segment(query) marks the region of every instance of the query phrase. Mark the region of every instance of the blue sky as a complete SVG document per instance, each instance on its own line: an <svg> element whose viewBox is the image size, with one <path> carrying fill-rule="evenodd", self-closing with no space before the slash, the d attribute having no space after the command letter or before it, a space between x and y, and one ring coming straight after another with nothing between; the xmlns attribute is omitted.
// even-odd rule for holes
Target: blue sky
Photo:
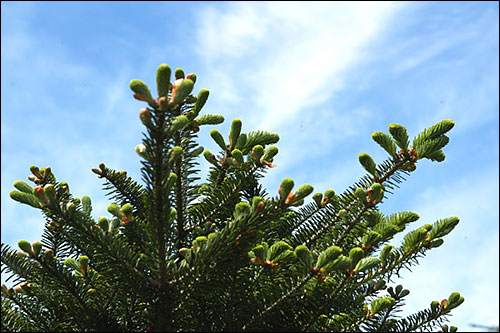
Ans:
<svg viewBox="0 0 500 333"><path fill-rule="evenodd" d="M448 158L442 163L420 161L415 172L380 208L385 213L410 210L421 215L416 226L457 215L462 221L441 247L432 251L412 272L403 273L402 285L411 290L403 315L412 313L459 290L466 302L455 311L450 323L462 330L471 330L467 323L498 325L499 299L498 130L499 98L499 2L317 2L257 2L1 2L1 241L16 246L18 239L39 240L44 223L39 212L11 201L8 195L15 180L27 180L30 165L50 166L59 181L67 181L74 196L88 195L93 199L94 217L105 215L108 202L101 190L101 181L89 170L101 162L115 169L125 169L134 179L140 180L140 162L133 149L141 140L142 127L137 112L144 104L133 99L127 83L134 78L144 80L154 91L156 67L163 62L197 74L196 91L207 87L211 93L204 112L224 114L226 122L216 128L227 135L231 119L241 118L244 132L258 129L276 132L281 136L278 156L264 183L270 194L275 195L282 178L291 177L297 185L310 183L319 193L331 188L340 193L365 173L357 160L363 151L381 162L387 154L369 137L373 131L387 131L390 123L406 125L410 136L445 118L456 122L444 151ZM210 127L203 127L199 134L202 145L214 152L218 148L209 137ZM203 178L208 164L201 160Z"/></svg>

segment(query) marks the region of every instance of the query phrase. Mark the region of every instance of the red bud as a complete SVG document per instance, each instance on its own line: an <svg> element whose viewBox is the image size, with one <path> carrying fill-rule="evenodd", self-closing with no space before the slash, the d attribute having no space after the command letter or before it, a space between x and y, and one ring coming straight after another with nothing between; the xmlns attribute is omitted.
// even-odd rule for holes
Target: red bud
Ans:
<svg viewBox="0 0 500 333"><path fill-rule="evenodd" d="M290 203L294 201L292 200L294 200L296 196L295 193L291 193L290 191L290 193L285 201L285 204L289 204Z"/></svg>
<svg viewBox="0 0 500 333"><path fill-rule="evenodd" d="M43 203L46 203L47 199L45 195L44 190L41 186L37 186L33 188L34 195Z"/></svg>
<svg viewBox="0 0 500 333"><path fill-rule="evenodd" d="M134 94L133 97L138 100L141 101L146 101L146 102L148 101L146 97L142 95L138 94Z"/></svg>
<svg viewBox="0 0 500 333"><path fill-rule="evenodd" d="M146 126L150 125L152 116L150 111L146 108L144 108L139 111L139 116L141 120L142 123ZM163 96L162 98L164 98Z"/></svg>

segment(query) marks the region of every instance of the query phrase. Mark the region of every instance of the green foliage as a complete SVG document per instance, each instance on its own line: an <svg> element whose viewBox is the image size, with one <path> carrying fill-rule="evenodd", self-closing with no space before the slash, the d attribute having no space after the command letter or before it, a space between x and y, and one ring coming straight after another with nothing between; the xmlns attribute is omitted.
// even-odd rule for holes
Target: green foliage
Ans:
<svg viewBox="0 0 500 333"><path fill-rule="evenodd" d="M209 133L214 141L218 144L221 149L225 151L226 149L226 144L222 135L218 130L214 129Z"/></svg>
<svg viewBox="0 0 500 333"><path fill-rule="evenodd" d="M170 88L171 82L170 84L171 70L169 66L165 64L162 64L158 67L157 72L157 76L156 76L158 95L160 97L168 97L168 95Z"/></svg>
<svg viewBox="0 0 500 333"><path fill-rule="evenodd" d="M197 116L205 104L207 100L209 95L209 91L206 89L202 89L199 93L197 99L197 100L194 105L193 114L193 118ZM223 121L223 117L222 119L221 123Z"/></svg>
<svg viewBox="0 0 500 333"><path fill-rule="evenodd" d="M28 193L29 194L33 193L33 188L26 183L22 181L17 181L15 182L14 183L14 187L20 191L24 193Z"/></svg>
<svg viewBox="0 0 500 333"><path fill-rule="evenodd" d="M233 149L236 147L236 144L240 134L241 130L242 124L241 120L237 119L234 119L231 125L231 129L229 137L230 144L230 148Z"/></svg>
<svg viewBox="0 0 500 333"><path fill-rule="evenodd" d="M408 150L409 141L408 136L406 129L404 126L397 124L391 124L389 127L389 131L390 133L393 137L395 141L400 148L405 151Z"/></svg>
<svg viewBox="0 0 500 333"><path fill-rule="evenodd" d="M139 80L135 79L130 81L129 85L131 89L135 94L134 97L139 100L148 102L149 105L153 107L156 105L156 101L153 98L150 91L148 86L143 82Z"/></svg>
<svg viewBox="0 0 500 333"><path fill-rule="evenodd" d="M194 85L193 81L189 79L186 79L181 82L177 84L174 84L172 91L171 104L174 106L178 105L186 99L193 89Z"/></svg>
<svg viewBox="0 0 500 333"><path fill-rule="evenodd" d="M365 153L363 153L359 155L359 161L365 169L367 171L374 176L376 176L376 165L371 156Z"/></svg>
<svg viewBox="0 0 500 333"><path fill-rule="evenodd" d="M445 134L454 127L454 121L447 119L440 122L424 130L415 137L413 141L413 145L419 159L426 158L431 159L429 160L440 162L444 160L445 156L441 149L449 142L449 138L443 134Z"/></svg>
<svg viewBox="0 0 500 333"><path fill-rule="evenodd" d="M372 135L372 139L378 143L381 147L389 153L390 157L394 157L396 154L396 146L393 140L390 136L385 133L381 132L374 132Z"/></svg>
<svg viewBox="0 0 500 333"><path fill-rule="evenodd" d="M14 200L31 206L35 208L40 208L40 203L38 199L31 193L22 192L16 191L11 191L10 193L10 197Z"/></svg>
<svg viewBox="0 0 500 333"><path fill-rule="evenodd" d="M198 126L210 124L208 125L214 125L222 123L224 120L223 116L219 115L215 115L207 114L202 116L197 119L197 124L200 125Z"/></svg>
<svg viewBox="0 0 500 333"><path fill-rule="evenodd" d="M394 237L420 218L416 213L403 211L385 215L378 210L379 204L393 194L422 158L438 161L444 160L442 149L450 140L445 135L454 125L451 120L444 120L418 134L410 148L407 131L402 125L390 124L389 133L375 132L372 137L389 155L389 159L377 163L366 153L359 155L359 161L368 173L340 194L331 189L313 194L311 202L305 202L315 189L307 183L297 187L291 178L286 178L269 195L260 182L278 153L278 134L262 131L243 132L242 120L233 120L228 134L214 129L209 134L221 150L215 154L196 144L201 125L217 125L225 120L222 115L200 114L209 96L208 90L202 89L197 96L191 94L197 77L177 68L171 83L172 70L167 64L158 66L156 77L158 100L154 99L147 85L139 80L131 80L130 85L136 99L147 102L148 107L140 109L139 118L145 128L143 140L135 149L141 159L142 184L128 177L127 172L109 169L102 163L91 171L104 181L103 187L110 199L106 215L94 218L91 198L74 198L67 183L57 181L50 168L30 167L33 187L22 181L16 181L10 198L40 210L46 220L41 242L18 241L19 250L1 244L2 274L8 274L13 287L2 286L2 331L353 331L407 331L444 329L451 310L465 301L457 291L441 302L433 300L428 308L402 319L398 313L410 291L401 286L388 286L393 275L416 264L430 250L443 244L443 239L460 221L455 217L444 218L432 224L427 223L407 233L400 245L388 244ZM197 177L200 153L212 165L204 182Z"/></svg>
<svg viewBox="0 0 500 333"><path fill-rule="evenodd" d="M342 253L342 249L337 246L331 246L321 253L318 258L316 265L316 267L320 269L321 268L327 264L335 260Z"/></svg>
<svg viewBox="0 0 500 333"><path fill-rule="evenodd" d="M272 133L263 131L254 131L247 134L246 137L245 143L240 145L240 149L244 155L245 154L248 153L254 146L259 145L265 146L265 145L277 143L279 141L279 137L276 133Z"/></svg>

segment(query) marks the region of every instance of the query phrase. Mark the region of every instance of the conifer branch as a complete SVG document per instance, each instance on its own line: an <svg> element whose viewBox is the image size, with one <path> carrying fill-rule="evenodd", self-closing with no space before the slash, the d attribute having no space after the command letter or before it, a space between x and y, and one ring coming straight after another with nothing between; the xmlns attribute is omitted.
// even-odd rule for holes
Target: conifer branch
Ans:
<svg viewBox="0 0 500 333"><path fill-rule="evenodd" d="M338 212L334 219L320 227L319 231L318 231L310 238L305 241L303 245L309 246L313 244L322 237L324 233L328 232L332 226L336 224L340 219ZM363 215L367 210L369 206L364 205L361 210L357 213L355 218L348 224L346 229L344 229L338 240L334 243L340 246L345 238L354 227L360 222ZM392 167L383 174L378 180L382 184L386 181L399 170L401 166L410 158L405 156L405 159L397 160L393 162ZM345 209L349 212L353 208L359 205L361 203L354 198ZM343 196L347 196L350 192L346 192Z"/></svg>
<svg viewBox="0 0 500 333"><path fill-rule="evenodd" d="M143 188L129 177L127 177L125 171L119 172L115 171L105 167L101 171L100 176L106 179L108 184L104 184L104 189L111 191L109 194L114 196L114 198L121 198L125 201L131 203L136 209L139 215L144 218L143 214L144 210L143 200L144 190Z"/></svg>
<svg viewBox="0 0 500 333"><path fill-rule="evenodd" d="M152 191L154 206L154 223L156 228L157 236L158 265L159 269L159 278L160 290L166 280L166 262L165 243L165 232L163 224L165 220L165 210L165 200L168 206L169 201L164 192L164 188L163 184L168 174L164 174L166 169L164 156L165 146L167 142L165 127L165 118L163 113L160 111L156 118L156 125L151 131L151 138L153 142L153 149L152 164L153 172L151 181L153 186Z"/></svg>
<svg viewBox="0 0 500 333"><path fill-rule="evenodd" d="M42 320L36 315L27 307L14 297L10 297L9 299L15 303L29 318L31 321L31 323L38 325L36 326L40 326L44 329L42 330L48 331L48 328L44 325L44 321Z"/></svg>
<svg viewBox="0 0 500 333"><path fill-rule="evenodd" d="M263 274L264 272L264 268L261 268L257 274L257 275L253 280L249 286L248 288L248 292L251 292L253 288L253 287L259 280Z"/></svg>
<svg viewBox="0 0 500 333"><path fill-rule="evenodd" d="M393 327L395 328L397 327L401 329L401 331L415 331L418 329L424 329L427 327L432 328L448 320L446 318L447 313L440 313L432 314L428 309L418 312L405 318L400 319L395 323Z"/></svg>
<svg viewBox="0 0 500 333"><path fill-rule="evenodd" d="M221 184L221 188L215 190L206 198L200 203L191 208L193 213L196 212L198 207L203 207L207 203L214 201L215 207L213 205L209 211L204 214L200 209L201 218L199 222L186 230L186 232L190 232L197 226L202 226L213 219L222 207L225 207L235 193L239 193L244 185L253 174L258 170L258 166L254 165L251 169L243 171L241 174L233 175L233 178L229 178Z"/></svg>
<svg viewBox="0 0 500 333"><path fill-rule="evenodd" d="M323 303L323 304L319 310L315 312L315 314L311 319L307 325L305 326L304 331L308 331L311 326L316 322L320 314L321 314L328 308L329 304L325 303ZM328 297L330 299L334 298L341 290L344 286L348 279L344 276L341 281Z"/></svg>
<svg viewBox="0 0 500 333"><path fill-rule="evenodd" d="M9 246L2 243L2 249L1 258L2 266L1 273L4 274L6 270L10 270L12 274L7 280L7 281L12 277L17 277L13 282L18 282L22 280L29 281L33 273L33 266L27 261L19 257L11 250Z"/></svg>
<svg viewBox="0 0 500 333"><path fill-rule="evenodd" d="M285 233L279 235L283 238L287 238L290 237L295 230L299 230L301 226L305 224L312 217L319 211L325 207L320 207L316 205L316 208L310 211L305 215L301 217L298 221L295 221Z"/></svg>
<svg viewBox="0 0 500 333"><path fill-rule="evenodd" d="M315 276L314 272L309 273L306 277L302 279L302 281L287 293L285 294L276 301L273 304L262 311L257 315L252 318L248 323L242 326L242 330L245 330L251 326L256 320L261 318L271 311L275 308L285 300L292 296L295 292L304 286L311 278Z"/></svg>
<svg viewBox="0 0 500 333"><path fill-rule="evenodd" d="M77 292L76 293L75 287L68 278L69 277L63 275L59 270L51 268L49 265L39 258L34 258L45 270L48 273L55 279L60 282L61 286L63 286L74 298L78 303L83 310L83 315L93 314L93 311L87 307L85 302ZM75 318L79 326L82 330L87 326ZM95 318L88 318L91 320L87 320L88 323L92 323L92 327L96 323Z"/></svg>
<svg viewBox="0 0 500 333"><path fill-rule="evenodd" d="M175 172L177 176L175 187L175 197L177 216L177 248L179 249L183 247L183 239L185 235L184 222L184 212L185 208L183 204L184 203L183 192L183 177L182 170L183 156L181 155L179 159L175 163ZM180 133L175 133L175 145L178 146L181 144L180 139Z"/></svg>
<svg viewBox="0 0 500 333"><path fill-rule="evenodd" d="M346 331L351 332L353 332L360 331L359 327L366 319L366 315L364 312L360 311L360 315L356 316L356 320L352 323Z"/></svg>
<svg viewBox="0 0 500 333"><path fill-rule="evenodd" d="M227 166L228 165L224 164L219 168L218 169L217 168L218 172L217 178L214 185L214 190L218 189L222 184L222 182L223 182L227 172ZM226 159L228 154L226 150L224 153L223 160L224 162Z"/></svg>
<svg viewBox="0 0 500 333"><path fill-rule="evenodd" d="M235 291L236 282L237 270L235 270L231 277L231 283L229 297L226 314L226 325L224 329L224 331L233 332L235 331L233 315L234 299L235 294L236 290Z"/></svg>
<svg viewBox="0 0 500 333"><path fill-rule="evenodd" d="M312 237L308 239L303 243L304 245L309 247L316 243L317 240L321 238L324 234L324 233L328 232L330 227L336 223L340 221L340 216L337 212L337 214L333 220L328 224L326 224L315 233ZM359 220L362 215L362 214L358 213L356 217L350 225L344 231L344 232L341 237L337 243L338 244L340 244L340 240L342 240L347 234L356 224ZM357 206L357 202L353 201L346 208L347 211L350 211L356 204Z"/></svg>
<svg viewBox="0 0 500 333"><path fill-rule="evenodd" d="M387 324L386 323L393 310L397 307L397 300L396 303L395 303L387 309L384 315L380 321L380 325L379 326L376 330L376 332L384 332L387 328ZM382 330L383 329L385 330Z"/></svg>
<svg viewBox="0 0 500 333"><path fill-rule="evenodd" d="M73 224L74 228L71 233L66 232L65 228L61 228L57 231L62 235L64 235L67 241L72 242L76 245L76 247L91 259L94 259L94 253L86 250L89 244L84 245L79 243L77 239L72 236L76 235L75 231L80 231L86 239L91 239L94 244L98 245L101 249L105 249L117 262L120 266L126 268L136 276L153 286L159 286L158 282L146 275L142 272L131 266L129 262L123 259L120 255L115 253L109 245L101 240L101 239L91 232L87 228L83 228L77 224ZM59 209L54 210L49 217L54 218L52 219L64 218L63 212Z"/></svg>

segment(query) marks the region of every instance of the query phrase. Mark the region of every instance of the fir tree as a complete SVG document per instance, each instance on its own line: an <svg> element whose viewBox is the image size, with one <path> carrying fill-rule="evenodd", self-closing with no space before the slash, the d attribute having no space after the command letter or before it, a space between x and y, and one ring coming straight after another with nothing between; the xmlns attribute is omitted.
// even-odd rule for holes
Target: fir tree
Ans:
<svg viewBox="0 0 500 333"><path fill-rule="evenodd" d="M13 280L13 287L2 286L2 331L353 331L406 331L443 329L452 309L465 300L457 291L441 301L433 300L428 308L404 318L398 315L409 291L400 285L389 286L392 278L415 264L431 249L443 245L443 238L460 222L457 217L444 218L433 223L414 226L419 217L416 213L406 211L385 215L377 209L416 168L416 163L423 159L440 162L445 158L442 148L450 141L445 134L455 125L451 120L444 120L422 131L410 143L406 127L391 123L389 133L375 132L372 137L390 156L378 164L366 153L359 155L359 161L368 173L339 195L333 190L315 194L312 185L297 186L288 177L269 195L259 182L275 159L279 135L263 131L243 132L240 119L233 120L227 136L214 129L209 133L221 150L215 154L196 144L200 126L220 124L224 119L222 115L200 114L210 93L205 88L195 97L192 93L197 76L176 68L172 82L170 66L163 64L158 67L156 79L158 98L154 99L146 83L132 79L130 86L136 99L146 102L148 106L140 110L139 117L145 128L143 141L135 148L141 159L142 185L129 177L125 171L112 170L102 163L91 170L104 181L103 187L113 201L108 207L108 216L94 218L90 197L75 198L66 183L57 181L50 168L31 167L30 181L34 182L34 187L22 181L16 181L10 198L40 210L46 221L41 241L19 241L19 251L3 244L1 250L2 273L8 273ZM212 165L207 180L200 184L197 169L200 154ZM394 235L403 231L410 227L399 246L389 244ZM304 202L312 194L312 201Z"/></svg>

